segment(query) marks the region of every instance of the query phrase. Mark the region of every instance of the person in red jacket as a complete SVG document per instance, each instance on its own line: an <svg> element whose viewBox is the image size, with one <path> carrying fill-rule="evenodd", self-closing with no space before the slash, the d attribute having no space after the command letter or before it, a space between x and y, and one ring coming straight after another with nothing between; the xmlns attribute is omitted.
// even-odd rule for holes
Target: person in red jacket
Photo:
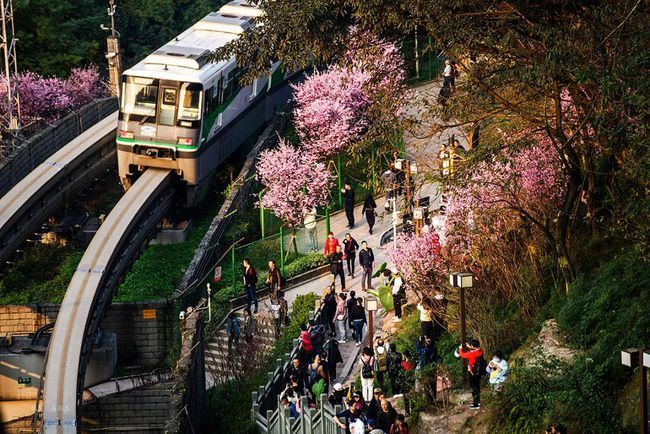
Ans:
<svg viewBox="0 0 650 434"><path fill-rule="evenodd" d="M455 353L456 357L468 360L468 381L472 390L473 403L470 407L470 409L480 409L480 384L483 373L482 371L485 369L484 364L483 352L480 346L479 340L472 339L465 346L461 345Z"/></svg>
<svg viewBox="0 0 650 434"><path fill-rule="evenodd" d="M313 349L310 332L308 330L307 325L303 323L300 326L301 332L299 337L301 346L300 345L299 356L300 362L302 366L306 366L311 361L311 357Z"/></svg>
<svg viewBox="0 0 650 434"><path fill-rule="evenodd" d="M336 248L339 244L339 242L334 236L333 232L330 231L327 238L325 242L324 251L324 255L329 258L329 256L336 252Z"/></svg>

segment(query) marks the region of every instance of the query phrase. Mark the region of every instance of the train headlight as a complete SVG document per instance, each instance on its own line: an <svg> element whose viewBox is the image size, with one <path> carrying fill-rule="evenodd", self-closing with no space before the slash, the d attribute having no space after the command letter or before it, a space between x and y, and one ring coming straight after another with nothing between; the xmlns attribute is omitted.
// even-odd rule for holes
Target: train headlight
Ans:
<svg viewBox="0 0 650 434"><path fill-rule="evenodd" d="M180 145L192 145L193 141L193 139L191 138L178 138L177 144Z"/></svg>
<svg viewBox="0 0 650 434"><path fill-rule="evenodd" d="M133 139L134 137L134 133L130 131L119 130L119 137L125 139Z"/></svg>

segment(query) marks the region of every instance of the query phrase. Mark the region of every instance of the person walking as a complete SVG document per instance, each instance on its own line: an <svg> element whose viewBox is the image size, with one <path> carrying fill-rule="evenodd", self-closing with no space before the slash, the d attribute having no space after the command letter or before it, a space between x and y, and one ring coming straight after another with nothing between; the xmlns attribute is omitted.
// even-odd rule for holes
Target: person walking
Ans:
<svg viewBox="0 0 650 434"><path fill-rule="evenodd" d="M354 214L355 194L354 190L353 190L349 181L347 181L342 189L345 213L348 221L348 228L353 230L355 223Z"/></svg>
<svg viewBox="0 0 650 434"><path fill-rule="evenodd" d="M475 339L471 339L466 345L460 345L458 350L455 351L455 356L468 360L468 370L467 374L469 383L472 390L473 404L468 408L473 409L480 409L481 405L480 400L480 395L481 379L486 365L482 350L479 341Z"/></svg>
<svg viewBox="0 0 650 434"><path fill-rule="evenodd" d="M417 308L420 312L420 321L421 331L422 335L430 339L434 339L435 335L434 328L430 311L428 306L431 305L431 301L429 297L423 297L422 301L417 305Z"/></svg>
<svg viewBox="0 0 650 434"><path fill-rule="evenodd" d="M445 67L443 71L443 87L447 87L450 88L452 87L453 73L453 68L449 59L448 59L446 60L445 61Z"/></svg>
<svg viewBox="0 0 650 434"><path fill-rule="evenodd" d="M252 305L254 302L254 313L258 313L258 302L256 292L256 285L258 281L258 276L256 271L247 257L243 261L243 265L245 269L243 278L244 282L244 286L247 299L247 309L250 311Z"/></svg>
<svg viewBox="0 0 650 434"><path fill-rule="evenodd" d="M354 278L356 255L359 246L356 240L352 237L350 233L346 233L345 237L343 241L344 249L344 254L348 272L348 276Z"/></svg>
<svg viewBox="0 0 650 434"><path fill-rule="evenodd" d="M352 338L352 340L355 340L355 337L353 321L351 317L351 313L352 309L356 304L356 297L355 299L356 294L354 290L352 290L349 294L349 298L347 299L346 304L348 319L347 318L348 323L348 327L350 330Z"/></svg>
<svg viewBox="0 0 650 434"><path fill-rule="evenodd" d="M364 400L368 402L373 398L374 382L374 373L373 368L375 361L372 351L369 347L363 347L359 362L361 369L361 379L362 393Z"/></svg>
<svg viewBox="0 0 650 434"><path fill-rule="evenodd" d="M250 308L246 308L244 311L244 329L245 339L248 344L252 343L255 330L255 320L251 313Z"/></svg>
<svg viewBox="0 0 650 434"><path fill-rule="evenodd" d="M338 339L338 343L344 343L348 341L347 333L346 324L348 320L348 313L345 293L340 293L337 298L337 305L335 315L336 326Z"/></svg>
<svg viewBox="0 0 650 434"><path fill-rule="evenodd" d="M390 163L389 168L382 174L381 178L383 183L385 194L385 200L384 209L386 213L391 211L391 202L395 197L395 187L397 183L397 177L395 173L392 169L394 167L394 163Z"/></svg>
<svg viewBox="0 0 650 434"><path fill-rule="evenodd" d="M405 283L403 278L401 274L394 268L392 276L392 288L391 292L393 297L393 302L394 306L395 314L392 321L397 322L402 321L402 304L406 299L406 292Z"/></svg>
<svg viewBox="0 0 650 434"><path fill-rule="evenodd" d="M353 323L354 327L354 337L356 342L356 346L359 347L363 341L363 327L367 322L365 310L363 306L363 299L360 297L356 299L356 304L349 313Z"/></svg>
<svg viewBox="0 0 650 434"><path fill-rule="evenodd" d="M275 305L279 297L279 294L282 290L282 275L280 270L273 259L268 262L268 273L267 282L269 285L271 292L271 300Z"/></svg>
<svg viewBox="0 0 650 434"><path fill-rule="evenodd" d="M338 240L335 238L333 232L330 231L327 238L325 242L324 250L324 254L328 259L336 250L336 248L339 244Z"/></svg>
<svg viewBox="0 0 650 434"><path fill-rule="evenodd" d="M241 333L241 322L238 316L234 312L230 312L226 321L226 332L228 336L228 353L230 356L232 349L232 345L238 346L239 342L239 338Z"/></svg>
<svg viewBox="0 0 650 434"><path fill-rule="evenodd" d="M304 226L308 233L311 246L310 247L310 251L316 252L318 249L317 221L317 211L314 206L311 210L305 213L304 222Z"/></svg>
<svg viewBox="0 0 650 434"><path fill-rule="evenodd" d="M337 245L334 253L329 256L330 267L330 271L332 275L332 288L335 288L336 278L338 275L340 278L341 288L342 292L346 290L345 277L343 263L343 254L341 245Z"/></svg>
<svg viewBox="0 0 650 434"><path fill-rule="evenodd" d="M362 241L362 247L359 253L359 262L363 270L362 278L361 283L362 291L366 291L366 287L369 289L374 289L371 284L374 262L374 254L371 248L369 248L366 241Z"/></svg>
<svg viewBox="0 0 650 434"><path fill-rule="evenodd" d="M376 210L377 206L375 201L371 193L368 193L364 201L362 209L362 213L365 215L369 229L369 234L372 235L373 233L372 231L375 224Z"/></svg>
<svg viewBox="0 0 650 434"><path fill-rule="evenodd" d="M325 323L325 325L329 327L331 337L336 335L334 323L335 314L337 310L337 298L332 286L326 286L325 289L325 294L321 300L321 317Z"/></svg>

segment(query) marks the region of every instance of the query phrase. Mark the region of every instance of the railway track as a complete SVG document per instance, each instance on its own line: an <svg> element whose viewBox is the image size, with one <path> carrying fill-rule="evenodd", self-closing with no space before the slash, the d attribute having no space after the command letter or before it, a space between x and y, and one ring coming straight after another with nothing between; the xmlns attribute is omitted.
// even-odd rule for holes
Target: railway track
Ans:
<svg viewBox="0 0 650 434"><path fill-rule="evenodd" d="M47 433L76 433L78 429L78 413L87 361L92 349L92 339L122 277L132 262L144 248L148 239L155 233L156 226L172 203L172 171L150 168L143 173L113 209L93 238L73 276L65 295L51 339L45 372L43 418L43 431Z"/></svg>
<svg viewBox="0 0 650 434"><path fill-rule="evenodd" d="M74 139L33 170L0 199L0 271L25 241L52 213L75 193L84 187L104 170L116 163L115 136L118 112L114 112Z"/></svg>

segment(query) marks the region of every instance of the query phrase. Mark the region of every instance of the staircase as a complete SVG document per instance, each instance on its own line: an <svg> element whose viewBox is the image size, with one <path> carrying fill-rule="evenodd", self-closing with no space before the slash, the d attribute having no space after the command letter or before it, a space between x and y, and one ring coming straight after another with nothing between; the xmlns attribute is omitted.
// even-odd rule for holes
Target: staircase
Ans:
<svg viewBox="0 0 650 434"><path fill-rule="evenodd" d="M266 355L276 342L273 319L269 313L263 312L254 315L256 322L256 330L251 345L246 342L243 329L243 315L240 311L236 313L242 323L242 331L238 345L233 344L231 354L228 354L228 336L226 332L225 322L220 326L218 331L206 342L205 350L206 388L233 379L241 378L259 369L263 364Z"/></svg>

